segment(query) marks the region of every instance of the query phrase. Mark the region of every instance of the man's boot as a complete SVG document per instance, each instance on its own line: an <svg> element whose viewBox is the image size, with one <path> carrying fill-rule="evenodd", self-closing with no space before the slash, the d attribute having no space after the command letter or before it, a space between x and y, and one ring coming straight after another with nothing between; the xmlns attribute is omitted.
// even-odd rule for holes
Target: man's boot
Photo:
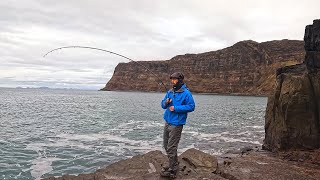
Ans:
<svg viewBox="0 0 320 180"><path fill-rule="evenodd" d="M178 162L171 168L170 168L167 166L162 167L162 169L160 173L161 176L165 177L169 177L173 179L176 178L177 173L179 169L179 162Z"/></svg>
<svg viewBox="0 0 320 180"><path fill-rule="evenodd" d="M164 177L170 177L170 171L168 166L164 166L164 168L163 166L160 172L160 175Z"/></svg>
<svg viewBox="0 0 320 180"><path fill-rule="evenodd" d="M170 169L172 168L165 169L163 168L160 173L161 176L164 177L168 177L173 179L176 178L177 171L175 170Z"/></svg>
<svg viewBox="0 0 320 180"><path fill-rule="evenodd" d="M171 168L170 167L171 172L170 170L170 176L171 178L175 178L179 169L179 162L176 162L174 166Z"/></svg>

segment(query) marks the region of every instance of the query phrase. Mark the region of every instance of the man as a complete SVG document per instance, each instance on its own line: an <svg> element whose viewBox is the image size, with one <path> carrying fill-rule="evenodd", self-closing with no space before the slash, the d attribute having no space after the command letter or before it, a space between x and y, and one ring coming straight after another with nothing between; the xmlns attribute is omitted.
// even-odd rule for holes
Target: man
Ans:
<svg viewBox="0 0 320 180"><path fill-rule="evenodd" d="M162 108L166 109L164 115L165 124L163 136L163 145L168 157L169 161L169 167L164 167L161 172L161 176L166 176L170 177L175 178L177 172L179 167L177 152L178 144L180 140L182 129L186 122L187 117L187 113L194 111L195 107L195 103L191 93L188 89L184 84L184 75L179 72L174 72L170 77L173 88L168 91L161 103Z"/></svg>

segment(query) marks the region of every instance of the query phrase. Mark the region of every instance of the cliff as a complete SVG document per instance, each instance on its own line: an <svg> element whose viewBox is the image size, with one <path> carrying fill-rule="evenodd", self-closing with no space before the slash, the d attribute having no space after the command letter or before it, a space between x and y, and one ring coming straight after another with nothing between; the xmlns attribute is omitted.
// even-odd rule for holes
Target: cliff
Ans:
<svg viewBox="0 0 320 180"><path fill-rule="evenodd" d="M313 25L306 26L304 38L306 54L304 62L300 64L281 68L277 70L276 79L276 87L274 92L268 99L265 121L265 133L264 148L271 151L298 149L315 149L320 148L320 20L314 20Z"/></svg>
<svg viewBox="0 0 320 180"><path fill-rule="evenodd" d="M282 66L297 64L303 62L304 56L303 41L293 40L281 40L258 43L250 40L239 42L230 47L215 51L197 54L178 55L169 60L163 61L140 61L138 62L152 71L157 76L155 76L143 67L135 62L123 63L118 64L111 79L102 90L113 91L165 91L164 87L159 84L162 80L169 88L168 78L171 73L177 71L184 72L186 79L186 84L192 92L205 93L236 93L245 94L266 95L270 93L274 86L276 69Z"/></svg>

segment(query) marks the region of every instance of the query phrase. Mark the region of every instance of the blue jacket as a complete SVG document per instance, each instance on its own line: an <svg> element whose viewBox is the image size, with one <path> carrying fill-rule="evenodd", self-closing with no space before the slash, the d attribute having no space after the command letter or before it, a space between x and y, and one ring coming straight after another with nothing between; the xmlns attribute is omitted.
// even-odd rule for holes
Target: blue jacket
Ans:
<svg viewBox="0 0 320 180"><path fill-rule="evenodd" d="M191 93L187 88L186 88L184 84L178 91L174 92L173 89L170 89L165 96L161 103L162 108L166 110L164 114L164 120L169 124L177 126L181 125L185 125L187 117L187 113L190 112L194 111L195 107L195 103ZM165 103L167 98L173 99L171 100L173 101L169 104ZM169 109L170 106L174 106L174 110L172 113Z"/></svg>

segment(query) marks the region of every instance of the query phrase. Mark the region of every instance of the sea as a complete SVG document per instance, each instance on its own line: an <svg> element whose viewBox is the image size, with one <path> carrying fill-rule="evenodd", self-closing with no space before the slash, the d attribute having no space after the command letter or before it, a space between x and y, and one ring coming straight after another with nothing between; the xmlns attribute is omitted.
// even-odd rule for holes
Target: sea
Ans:
<svg viewBox="0 0 320 180"><path fill-rule="evenodd" d="M151 151L156 150L164 151L162 147L162 136L164 123L163 116L164 110L160 107L160 102L164 97L165 93L125 92L75 90L26 89L0 88L0 179L38 179L53 176L60 176L67 174L91 173L112 163ZM213 155L220 155L227 152L250 146L261 147L264 137L264 119L267 101L267 97L217 95L193 94L196 105L195 111L188 114L187 122L184 127L178 150L179 154L190 148L195 148Z"/></svg>

